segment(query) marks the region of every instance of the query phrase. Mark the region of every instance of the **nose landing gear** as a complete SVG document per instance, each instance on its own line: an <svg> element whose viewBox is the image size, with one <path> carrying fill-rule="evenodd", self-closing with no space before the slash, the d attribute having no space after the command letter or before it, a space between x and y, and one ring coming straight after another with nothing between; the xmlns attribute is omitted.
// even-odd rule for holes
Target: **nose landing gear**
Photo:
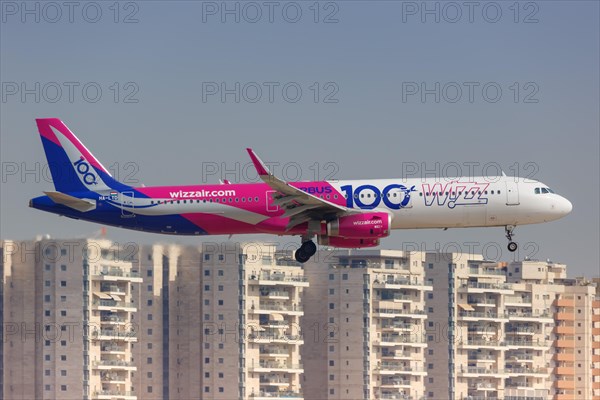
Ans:
<svg viewBox="0 0 600 400"><path fill-rule="evenodd" d="M505 228L506 238L507 238L509 242L507 247L510 252L514 252L518 249L518 245L517 243L512 241L513 233L514 228L515 230L515 226L511 225L507 225Z"/></svg>

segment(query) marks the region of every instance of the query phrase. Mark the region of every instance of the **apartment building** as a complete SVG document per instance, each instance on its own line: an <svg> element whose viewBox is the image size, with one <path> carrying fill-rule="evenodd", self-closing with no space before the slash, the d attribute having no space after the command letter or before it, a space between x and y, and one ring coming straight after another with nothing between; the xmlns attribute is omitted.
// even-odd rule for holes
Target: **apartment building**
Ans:
<svg viewBox="0 0 600 400"><path fill-rule="evenodd" d="M479 399L569 399L594 397L592 383L595 372L591 350L599 340L592 333L592 306L596 288L588 282L567 279L565 265L551 262L529 261L510 263L493 263L464 254L427 254L427 278L433 281L434 294L427 304L429 310L427 363L428 377L427 398Z"/></svg>
<svg viewBox="0 0 600 400"><path fill-rule="evenodd" d="M541 400L600 399L600 286L583 278L567 279L566 265L548 261L490 262L477 255L458 253L431 253L388 250L321 250L307 264L299 265L289 253L267 243L205 243L201 246L116 244L104 239L54 240L43 238L33 241L1 241L2 256L0 300L3 338L0 349L4 399L236 399L470 399Z"/></svg>
<svg viewBox="0 0 600 400"><path fill-rule="evenodd" d="M333 254L323 251L303 266L311 287L305 301L305 315L303 327L305 338L311 336L310 344L302 347L302 357L307 367L305 371L305 398L310 399L387 399L420 398L424 395L426 378L425 359L426 343L424 334L427 315L425 302L433 287L426 281L423 265L424 253L408 253L390 250L364 250L360 251L337 251Z"/></svg>
<svg viewBox="0 0 600 400"><path fill-rule="evenodd" d="M202 399L230 399L234 398L251 399L302 399L301 376L304 371L299 349L304 342L301 320L304 314L302 303L304 290L309 286L302 267L286 252L278 252L274 245L253 243L245 244L210 244L203 249L202 276L202 370L201 383Z"/></svg>
<svg viewBox="0 0 600 400"><path fill-rule="evenodd" d="M2 242L4 289L3 313L4 319L4 399L70 399L137 399L131 389L132 375L137 368L132 361L132 346L137 340L136 326L131 321L138 308L131 295L132 284L141 283L141 278L133 272L131 262L121 258L121 249L106 240L61 240L42 239L34 241L6 241Z"/></svg>

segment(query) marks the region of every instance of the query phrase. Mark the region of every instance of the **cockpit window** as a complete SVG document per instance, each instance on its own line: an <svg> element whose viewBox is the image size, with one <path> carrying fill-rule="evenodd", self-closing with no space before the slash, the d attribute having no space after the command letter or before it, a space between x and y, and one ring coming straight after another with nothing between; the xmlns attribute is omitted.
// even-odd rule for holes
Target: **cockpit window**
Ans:
<svg viewBox="0 0 600 400"><path fill-rule="evenodd" d="M544 187L540 188L535 188L534 190L535 194L542 194L555 193L552 189Z"/></svg>

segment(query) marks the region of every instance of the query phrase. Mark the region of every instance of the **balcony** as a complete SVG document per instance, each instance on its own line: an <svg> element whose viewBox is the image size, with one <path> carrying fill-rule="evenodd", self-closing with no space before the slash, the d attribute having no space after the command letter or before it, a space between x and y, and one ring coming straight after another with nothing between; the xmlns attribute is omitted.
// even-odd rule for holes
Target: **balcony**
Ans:
<svg viewBox="0 0 600 400"><path fill-rule="evenodd" d="M303 399L303 395L301 392L285 391L260 391L257 393L251 393L248 397L258 400L262 400L283 399L288 400L299 399Z"/></svg>
<svg viewBox="0 0 600 400"><path fill-rule="evenodd" d="M513 294L514 292L511 284L503 283L491 283L471 282L461 284L461 289L466 289L467 293L487 293L485 292L508 294Z"/></svg>
<svg viewBox="0 0 600 400"><path fill-rule="evenodd" d="M381 308L377 308L373 310L374 316L382 318L394 318L399 317L419 319L426 319L428 314L423 310L415 310L393 309Z"/></svg>
<svg viewBox="0 0 600 400"><path fill-rule="evenodd" d="M392 323L382 324L381 327L382 330L403 331L417 331L421 329L422 329L420 325L418 325L407 323L396 322Z"/></svg>
<svg viewBox="0 0 600 400"><path fill-rule="evenodd" d="M281 372L290 373L303 373L303 366L300 364L290 364L278 362L270 361L261 361L257 365L253 365L249 367L250 370L257 373Z"/></svg>
<svg viewBox="0 0 600 400"><path fill-rule="evenodd" d="M101 346L101 351L109 354L113 354L117 355L117 354L121 355L126 353L128 347L124 346L119 346L112 344L108 344L106 345Z"/></svg>
<svg viewBox="0 0 600 400"><path fill-rule="evenodd" d="M562 348L574 348L575 346L575 342L574 337L570 336L565 336L558 338L555 342L555 347Z"/></svg>
<svg viewBox="0 0 600 400"><path fill-rule="evenodd" d="M397 279L390 279L385 281L373 280L373 288L398 289L411 289L424 290L428 291L433 289L431 281L422 281L416 278L411 279L407 278L401 278Z"/></svg>
<svg viewBox="0 0 600 400"><path fill-rule="evenodd" d="M532 298L527 296L524 297L520 296L506 296L504 300L504 302L505 306L524 307L531 307L532 305Z"/></svg>
<svg viewBox="0 0 600 400"><path fill-rule="evenodd" d="M564 352L559 352L554 354L554 358L556 361L563 362L574 362L575 360L575 355L573 351L568 351Z"/></svg>
<svg viewBox="0 0 600 400"><path fill-rule="evenodd" d="M472 378L483 376L487 376L495 378L502 378L506 376L505 372L503 370L493 369L478 367L472 367L462 368L462 366L458 372L458 374L466 378L470 377L474 377Z"/></svg>
<svg viewBox="0 0 600 400"><path fill-rule="evenodd" d="M547 368L543 368L506 368L505 371L509 376L514 375L515 377L524 376L542 377L546 376L551 372Z"/></svg>
<svg viewBox="0 0 600 400"><path fill-rule="evenodd" d="M123 281L123 280L132 282L141 283L142 281L141 275L139 273L126 270L116 267L112 267L110 268L104 268L100 269L96 268L92 273L92 277L94 280L111 281Z"/></svg>
<svg viewBox="0 0 600 400"><path fill-rule="evenodd" d="M505 355L505 360L507 361L522 362L520 363L526 362L528 363L533 361L533 356L532 354L522 353L514 353L512 352Z"/></svg>
<svg viewBox="0 0 600 400"><path fill-rule="evenodd" d="M574 325L556 325L554 329L554 333L556 334L565 335L573 335L575 332Z"/></svg>
<svg viewBox="0 0 600 400"><path fill-rule="evenodd" d="M127 370L134 371L138 369L133 362L120 360L97 360L92 362L93 368L100 370Z"/></svg>
<svg viewBox="0 0 600 400"><path fill-rule="evenodd" d="M281 314L297 315L299 316L303 314L303 307L297 304L291 305L284 304L266 303L261 303L256 307L253 305L251 308L251 313L256 314L274 314L272 313Z"/></svg>
<svg viewBox="0 0 600 400"><path fill-rule="evenodd" d="M565 375L569 376L574 375L574 366L572 365L568 366L559 366L555 367L555 371L554 369L556 375Z"/></svg>
<svg viewBox="0 0 600 400"><path fill-rule="evenodd" d="M422 376L426 375L426 371L421 367L417 367L404 364L396 363L389 363L385 362L377 366L374 370L374 372L383 375L393 375L397 374L410 375L417 375Z"/></svg>
<svg viewBox="0 0 600 400"><path fill-rule="evenodd" d="M556 320L561 321L574 321L575 319L575 315L573 312L569 312L564 311L556 313Z"/></svg>
<svg viewBox="0 0 600 400"><path fill-rule="evenodd" d="M403 351L388 351L380 353L382 358L400 360L413 360L413 358L418 355L417 354L409 352Z"/></svg>
<svg viewBox="0 0 600 400"><path fill-rule="evenodd" d="M555 387L558 389L574 389L575 387L575 381L572 379L566 380L568 379L559 379L555 380Z"/></svg>
<svg viewBox="0 0 600 400"><path fill-rule="evenodd" d="M468 341L459 341L459 346L466 349L474 349L485 348L497 350L504 347L504 343L496 340L484 340L473 338L468 338Z"/></svg>
<svg viewBox="0 0 600 400"><path fill-rule="evenodd" d="M288 349L284 348L276 347L261 347L259 351L260 355L266 357L275 357L280 358L289 357L290 355Z"/></svg>
<svg viewBox="0 0 600 400"><path fill-rule="evenodd" d="M510 312L506 312L505 314L508 319L512 321L527 321L541 323L553 323L554 319L553 315L549 313L536 313L520 311L512 311Z"/></svg>
<svg viewBox="0 0 600 400"><path fill-rule="evenodd" d="M92 303L92 308L97 310L106 311L119 311L137 312L137 305L132 302L119 301L113 300L94 300Z"/></svg>
<svg viewBox="0 0 600 400"><path fill-rule="evenodd" d="M382 388L394 388L398 389L403 388L410 388L411 386L411 380L405 379L403 379L399 377L394 377L392 378L382 379L380 386Z"/></svg>
<svg viewBox="0 0 600 400"><path fill-rule="evenodd" d="M505 322L509 320L504 315L492 312L460 311L458 316L465 321L482 321L486 320L498 322Z"/></svg>
<svg viewBox="0 0 600 400"><path fill-rule="evenodd" d="M575 306L575 302L573 298L560 298L554 301L554 305L557 307L567 307L571 308Z"/></svg>
<svg viewBox="0 0 600 400"><path fill-rule="evenodd" d="M423 335L382 335L381 340L375 340L374 343L375 345L384 346L392 346L402 344L420 347L426 347L427 345L425 339Z"/></svg>
<svg viewBox="0 0 600 400"><path fill-rule="evenodd" d="M93 392L92 397L93 399L104 400L113 400L117 399L128 400L135 400L138 398L134 392L124 391L115 391L105 390L103 391L99 391Z"/></svg>
<svg viewBox="0 0 600 400"><path fill-rule="evenodd" d="M260 275L250 275L248 280L248 284L252 285L275 286L275 285L284 286L309 287L308 278L301 276L288 276L283 274L273 273L265 273Z"/></svg>
<svg viewBox="0 0 600 400"><path fill-rule="evenodd" d="M255 343L279 343L299 345L304 343L302 335L290 335L286 334L266 333L260 333L258 334L254 333L249 335L248 336L248 340Z"/></svg>
<svg viewBox="0 0 600 400"><path fill-rule="evenodd" d="M96 330L92 331L91 336L92 340L99 340L110 341L114 340L129 341L137 341L137 333L133 331L129 331L107 330L102 329L100 330Z"/></svg>
<svg viewBox="0 0 600 400"><path fill-rule="evenodd" d="M537 330L535 326L523 325L518 326L512 325L508 325L505 332L506 334L521 335L533 335L539 333L538 328Z"/></svg>
<svg viewBox="0 0 600 400"><path fill-rule="evenodd" d="M290 384L289 380L279 376L273 376L269 377L265 376L260 376L259 383L262 386L271 386L286 387L290 386Z"/></svg>
<svg viewBox="0 0 600 400"><path fill-rule="evenodd" d="M545 349L549 346L548 342L544 341L537 340L513 339L505 339L505 345L509 347L518 348L526 348Z"/></svg>
<svg viewBox="0 0 600 400"><path fill-rule="evenodd" d="M104 284L101 284L101 292L113 294L122 295L126 295L126 291L122 288L116 285L106 284L102 283Z"/></svg>
<svg viewBox="0 0 600 400"><path fill-rule="evenodd" d="M270 290L270 291L265 292L260 294L261 297L270 299L287 300L291 297L290 296L289 292L285 291Z"/></svg>

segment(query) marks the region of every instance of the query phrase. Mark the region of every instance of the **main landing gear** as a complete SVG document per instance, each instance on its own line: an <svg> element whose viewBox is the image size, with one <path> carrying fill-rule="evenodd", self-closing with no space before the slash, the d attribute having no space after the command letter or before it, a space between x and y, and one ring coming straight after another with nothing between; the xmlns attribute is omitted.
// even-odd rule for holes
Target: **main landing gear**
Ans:
<svg viewBox="0 0 600 400"><path fill-rule="evenodd" d="M507 225L505 228L506 237L509 241L508 245L507 247L510 252L514 252L518 249L518 245L517 243L512 241L513 233L514 228L515 230L515 226L511 225Z"/></svg>
<svg viewBox="0 0 600 400"><path fill-rule="evenodd" d="M303 241L303 242L299 249L295 253L295 260L301 263L304 263L310 259L317 251L317 247L315 243L311 240Z"/></svg>

